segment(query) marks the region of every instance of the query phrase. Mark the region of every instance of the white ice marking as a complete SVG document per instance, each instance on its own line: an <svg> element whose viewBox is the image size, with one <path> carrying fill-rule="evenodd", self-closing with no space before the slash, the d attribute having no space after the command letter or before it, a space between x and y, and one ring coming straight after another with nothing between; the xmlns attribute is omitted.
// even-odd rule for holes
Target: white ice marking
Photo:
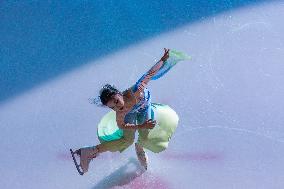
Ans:
<svg viewBox="0 0 284 189"><path fill-rule="evenodd" d="M196 130L207 129L221 129L234 131L244 133L253 135L268 139L270 140L284 144L284 139L276 139L275 137L254 131L242 128L228 127L217 125L213 125L209 126L200 127L190 128L185 128L186 131L192 132Z"/></svg>
<svg viewBox="0 0 284 189"><path fill-rule="evenodd" d="M213 51L212 49L209 56L209 60L208 60L210 71L217 82L217 84L218 86L215 87L218 88L218 87L219 86L224 87L224 85L220 78L218 76L215 72L213 66L213 57L215 54L217 50L218 48L219 50L219 44L217 44L213 47Z"/></svg>
<svg viewBox="0 0 284 189"><path fill-rule="evenodd" d="M244 30L245 30L253 26L257 25L261 25L265 27L266 29L270 29L270 25L266 22L249 22L251 23L247 23L242 25L238 27L236 27L232 29L232 33L238 32Z"/></svg>

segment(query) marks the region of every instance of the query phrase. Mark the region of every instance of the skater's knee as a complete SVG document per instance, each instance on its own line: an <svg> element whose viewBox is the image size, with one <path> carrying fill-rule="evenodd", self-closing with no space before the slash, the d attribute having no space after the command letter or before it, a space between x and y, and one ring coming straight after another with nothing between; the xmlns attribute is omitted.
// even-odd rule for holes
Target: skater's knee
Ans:
<svg viewBox="0 0 284 189"><path fill-rule="evenodd" d="M118 148L119 148L118 151L122 152L134 143L134 138L123 138L122 137L121 142Z"/></svg>
<svg viewBox="0 0 284 189"><path fill-rule="evenodd" d="M135 132L124 132L124 136L122 138L123 143L128 146L133 144L134 142L135 136Z"/></svg>
<svg viewBox="0 0 284 189"><path fill-rule="evenodd" d="M123 140L125 144L125 145L129 146L133 144L134 142L134 137L126 137L128 138L123 138Z"/></svg>

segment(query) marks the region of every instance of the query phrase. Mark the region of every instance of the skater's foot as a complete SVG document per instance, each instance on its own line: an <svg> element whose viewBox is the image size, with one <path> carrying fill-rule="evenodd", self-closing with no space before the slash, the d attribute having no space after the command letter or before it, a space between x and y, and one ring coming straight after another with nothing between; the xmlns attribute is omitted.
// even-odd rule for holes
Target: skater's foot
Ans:
<svg viewBox="0 0 284 189"><path fill-rule="evenodd" d="M90 161L94 158L96 158L99 154L98 149L95 147L83 147L85 148L81 148L74 153L77 153L80 157L80 165L84 173L86 173L88 170Z"/></svg>
<svg viewBox="0 0 284 189"><path fill-rule="evenodd" d="M141 146L137 143L135 143L135 148L137 157L142 167L144 167L145 171L146 169L147 171L148 159L147 155L142 146Z"/></svg>

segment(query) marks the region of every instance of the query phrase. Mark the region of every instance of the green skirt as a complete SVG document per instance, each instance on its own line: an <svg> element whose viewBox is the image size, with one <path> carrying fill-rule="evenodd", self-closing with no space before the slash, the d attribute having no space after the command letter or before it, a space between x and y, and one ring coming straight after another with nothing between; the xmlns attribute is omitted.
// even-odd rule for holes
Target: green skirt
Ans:
<svg viewBox="0 0 284 189"><path fill-rule="evenodd" d="M140 145L147 149L157 153L165 150L168 146L170 140L177 127L179 118L175 111L167 105L155 103L151 103L151 108L154 116L154 120L156 120L156 124L154 128L149 131L147 136L144 140L139 140ZM110 111L103 117L98 126L98 137L101 142L105 142L118 140L123 137L123 130L119 129L116 122L116 114L114 111Z"/></svg>

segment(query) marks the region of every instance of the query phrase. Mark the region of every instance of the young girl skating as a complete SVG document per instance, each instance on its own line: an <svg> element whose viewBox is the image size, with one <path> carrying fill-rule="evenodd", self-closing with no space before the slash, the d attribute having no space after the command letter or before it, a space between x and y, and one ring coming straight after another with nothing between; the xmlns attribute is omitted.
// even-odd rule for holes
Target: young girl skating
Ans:
<svg viewBox="0 0 284 189"><path fill-rule="evenodd" d="M147 87L150 80L155 80L161 77L166 73L178 62L182 60L186 60L190 58L183 53L168 49L164 49L164 54L159 61L136 82L133 86L122 92L110 84L106 84L101 90L98 99L93 101L97 104L100 103L104 106L108 107L112 110L103 117L98 126L98 137L101 143L95 146L84 147L79 149L74 152L70 149L74 162L79 173L82 175L88 171L90 161L95 158L100 154L107 151L114 152L118 151L121 152L123 151L134 143L135 133L138 129L139 136L135 146L137 157L141 165L147 170L147 165L148 159L146 154L144 148L156 153L158 153L166 149L171 137L175 130L178 124L178 116L174 110L167 105L151 102L151 94ZM80 164L77 163L76 157L80 157Z"/></svg>

